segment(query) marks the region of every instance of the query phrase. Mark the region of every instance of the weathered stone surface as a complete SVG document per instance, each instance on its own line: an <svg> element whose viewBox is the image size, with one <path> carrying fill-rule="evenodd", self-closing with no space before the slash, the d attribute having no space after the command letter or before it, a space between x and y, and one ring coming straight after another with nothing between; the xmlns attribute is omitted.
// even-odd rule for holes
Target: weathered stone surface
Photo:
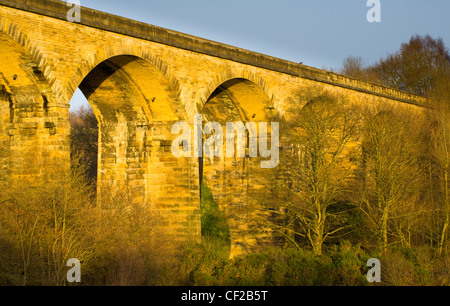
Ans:
<svg viewBox="0 0 450 306"><path fill-rule="evenodd" d="M71 23L66 20L68 8L65 2L52 0L0 0L0 180L9 177L28 179L41 175L49 175L49 169L65 170L70 166L70 145L69 102L77 87L81 89L89 101L99 121L99 155L98 188L128 186L133 189L135 201L144 201L165 215L168 231L181 240L200 240L200 187L199 160L193 157L176 159L171 153L170 146L176 135L170 134L174 122L185 121L193 125L195 114L202 113L207 121L216 121L222 123L238 121L270 122L275 114L285 114L298 89L320 85L328 90L346 95L354 102L370 106L383 102L397 104L420 105L421 100L413 95L283 60L85 8L81 12L81 23ZM258 215L265 213L259 209L257 198L264 194L265 172L260 167L260 160L246 157L205 159L203 172L218 202L227 213L231 232L233 255L250 251L258 245L264 245L269 236L258 231Z"/></svg>

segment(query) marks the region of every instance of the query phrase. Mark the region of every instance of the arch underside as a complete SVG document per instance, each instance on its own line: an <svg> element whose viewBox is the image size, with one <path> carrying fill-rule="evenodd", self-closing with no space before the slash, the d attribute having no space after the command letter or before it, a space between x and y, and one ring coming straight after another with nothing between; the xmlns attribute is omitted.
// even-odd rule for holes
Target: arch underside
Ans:
<svg viewBox="0 0 450 306"><path fill-rule="evenodd" d="M194 196L200 192L193 183L198 179L198 174L191 170L192 162L186 159L177 159L172 155L171 144L176 135L171 134L172 125L177 122L186 120L184 109L170 83L157 68L143 59L133 56L124 55L111 58L101 63L90 72L81 83L79 87L86 97L93 109L99 123L98 191L100 201L103 193L125 186L135 202L146 202L149 206L164 214L165 222L171 226L167 231L180 237L194 235L200 229L199 221L193 217L200 201Z"/></svg>
<svg viewBox="0 0 450 306"><path fill-rule="evenodd" d="M213 194L214 198L225 212L230 232L231 244L231 257L263 247L270 239L266 233L262 233L260 225L261 218L265 213L260 204L264 197L264 187L268 183L263 179L266 172L261 166L261 157L248 157L248 132L246 136L247 149L246 157L238 157L236 153L234 157L226 157L226 142L224 138L223 157L204 157L202 167L203 171L202 176ZM269 106L271 102L265 93L253 82L243 79L233 79L224 83L215 90L205 104L202 110L203 123L212 122L218 122L225 129L227 123L241 122L245 124L253 121L258 127L260 122L271 123L272 115ZM237 152L236 141L235 142L235 152ZM204 135L206 139L210 135Z"/></svg>

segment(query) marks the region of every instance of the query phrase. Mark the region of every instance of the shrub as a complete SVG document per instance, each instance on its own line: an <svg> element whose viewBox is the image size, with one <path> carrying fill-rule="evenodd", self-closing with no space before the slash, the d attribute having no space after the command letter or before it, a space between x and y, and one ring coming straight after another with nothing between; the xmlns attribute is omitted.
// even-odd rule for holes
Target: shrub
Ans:
<svg viewBox="0 0 450 306"><path fill-rule="evenodd" d="M204 179L201 185L201 232L203 237L209 240L214 240L223 247L228 248L230 247L230 236L229 229L227 223L225 214L221 211L217 202L213 198L212 193Z"/></svg>
<svg viewBox="0 0 450 306"><path fill-rule="evenodd" d="M146 285L158 282L158 269L167 263L161 259L170 257L171 246L159 229L160 216L149 209L145 203L132 203L129 191L125 188L109 193L110 197L98 204L90 185L86 181L82 167L74 166L70 173L64 173L49 180L42 180L31 183L26 181L11 181L0 188L0 285L66 285L67 261L71 258L78 258L82 264L82 285Z"/></svg>
<svg viewBox="0 0 450 306"><path fill-rule="evenodd" d="M332 253L328 255L316 256L312 251L292 248L272 248L260 253L246 255L231 259L226 258L223 253L218 253L215 248L204 244L189 247L185 251L184 256L180 257L180 263L177 271L184 271L180 275L184 274L187 281L184 285L203 286L220 286L224 285L229 286L326 286L343 285L352 286L368 284L365 275L365 256L358 246L353 246L348 243L344 243L340 246L335 248Z"/></svg>

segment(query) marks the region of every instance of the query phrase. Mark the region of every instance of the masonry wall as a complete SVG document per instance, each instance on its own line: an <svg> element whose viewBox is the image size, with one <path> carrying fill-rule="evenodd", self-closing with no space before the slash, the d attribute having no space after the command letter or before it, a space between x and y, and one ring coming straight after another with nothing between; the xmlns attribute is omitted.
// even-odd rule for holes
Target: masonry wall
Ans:
<svg viewBox="0 0 450 306"><path fill-rule="evenodd" d="M183 240L200 240L199 173L197 158L177 159L172 156L169 145L176 136L169 131L174 122L183 121L193 124L194 115L201 112L211 99L213 92L227 81L236 79L245 80L226 89L247 119L262 122L268 119L267 113L285 114L298 91L313 86L321 86L328 90L345 94L355 103L372 106L380 103L403 104L410 107L421 103L420 99L411 95L313 68L111 15L83 8L80 23L68 23L65 18L68 9L64 2L28 0L12 1L0 0L0 74L0 178L7 175L19 178L30 178L49 173L49 169L67 169L70 162L70 145L69 102L77 87L83 89L99 120L100 131L99 168L99 186L126 186L132 189L135 201L144 201L166 214L167 231ZM255 234L260 213L257 199L264 188L264 174L258 167L259 160L244 159L216 161L205 167L206 175L214 184L215 196L222 206L227 207L234 238L232 253L237 254L251 250L263 237Z"/></svg>

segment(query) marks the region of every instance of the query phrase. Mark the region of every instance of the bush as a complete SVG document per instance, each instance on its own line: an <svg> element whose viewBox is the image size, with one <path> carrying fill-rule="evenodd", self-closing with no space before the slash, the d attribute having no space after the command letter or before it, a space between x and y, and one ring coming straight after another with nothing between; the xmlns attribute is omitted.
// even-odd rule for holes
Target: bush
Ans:
<svg viewBox="0 0 450 306"><path fill-rule="evenodd" d="M215 240L217 244L220 244L220 247L230 248L230 234L225 214L220 210L218 203L214 201L211 190L209 188L205 180L202 181L201 188L201 229L202 237L208 240Z"/></svg>
<svg viewBox="0 0 450 306"><path fill-rule="evenodd" d="M90 199L91 191L75 172L71 174L62 174L51 181L28 182L19 180L6 183L0 190L0 235L1 250L0 257L0 277L6 285L61 285L65 282L67 269L66 264L69 258L79 258L87 269L93 252L91 230L92 219L89 211L93 208Z"/></svg>
<svg viewBox="0 0 450 306"><path fill-rule="evenodd" d="M367 285L367 281L365 277L366 263L365 255L358 246L354 247L348 243L344 243L334 249L330 255L315 256L312 251L292 248L272 248L260 253L252 254L231 259L226 258L223 253L218 253L212 245L202 244L185 249L185 255L180 258L180 262L177 272L184 271L180 275L184 274L187 281L183 285L202 286L288 286L329 286L342 285L346 286Z"/></svg>
<svg viewBox="0 0 450 306"><path fill-rule="evenodd" d="M78 258L82 264L82 285L148 285L160 282L158 270L166 263L161 259L168 258L172 247L160 230L161 217L150 210L145 203L136 204L131 201L130 193L126 188L109 192L110 198L102 198L102 203L98 203L90 186L86 181L82 167L74 166L71 173L55 176L49 181L44 180L32 183L24 181L11 181L0 188L0 285L66 285L67 261L71 258Z"/></svg>
<svg viewBox="0 0 450 306"><path fill-rule="evenodd" d="M399 252L395 251L384 255L380 260L382 261L381 269L382 279L382 284L389 286L410 286L415 284L415 274L414 267L413 263L409 261Z"/></svg>
<svg viewBox="0 0 450 306"><path fill-rule="evenodd" d="M450 256L436 257L432 249L423 247L421 248L393 248L387 253L380 257L382 264L382 284L388 286L443 286L450 285L449 277L450 273Z"/></svg>

